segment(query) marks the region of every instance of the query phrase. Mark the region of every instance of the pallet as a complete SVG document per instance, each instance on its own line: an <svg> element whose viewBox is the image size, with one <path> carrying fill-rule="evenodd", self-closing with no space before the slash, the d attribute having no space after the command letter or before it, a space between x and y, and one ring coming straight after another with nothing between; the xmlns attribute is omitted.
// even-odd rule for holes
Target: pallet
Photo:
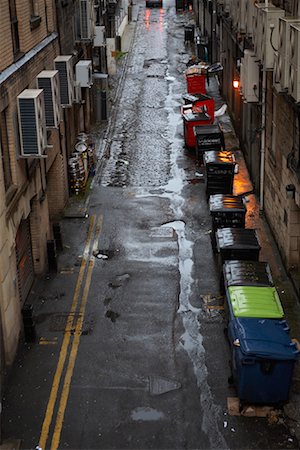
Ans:
<svg viewBox="0 0 300 450"><path fill-rule="evenodd" d="M231 416L259 417L272 417L277 418L281 411L272 406L268 406L248 405L242 406L238 397L228 397L227 402L228 414Z"/></svg>

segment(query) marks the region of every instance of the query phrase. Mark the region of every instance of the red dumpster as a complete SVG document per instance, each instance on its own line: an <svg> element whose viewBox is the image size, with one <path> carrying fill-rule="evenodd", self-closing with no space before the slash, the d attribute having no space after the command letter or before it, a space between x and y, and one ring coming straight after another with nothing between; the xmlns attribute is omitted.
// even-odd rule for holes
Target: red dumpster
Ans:
<svg viewBox="0 0 300 450"><path fill-rule="evenodd" d="M186 74L187 88L188 93L199 93L206 94L206 75L202 74L198 74L196 73L194 74Z"/></svg>
<svg viewBox="0 0 300 450"><path fill-rule="evenodd" d="M191 112L187 112L182 115L183 119L184 133L184 138L186 147L193 149L196 147L196 140L194 131L194 127L200 125L207 125L212 123L212 119L207 113L203 112L195 113Z"/></svg>
<svg viewBox="0 0 300 450"><path fill-rule="evenodd" d="M209 66L207 64L203 63L199 63L199 64L191 66L185 71L185 76L187 83L187 89L188 93L191 93L206 94L206 80L207 70Z"/></svg>
<svg viewBox="0 0 300 450"><path fill-rule="evenodd" d="M183 95L183 99L185 103L185 106L181 109L183 110L185 109L187 105L191 105L191 108L192 112L196 113L198 112L202 112L203 108L206 107L206 111L213 121L214 121L215 102L213 98L207 95L199 93L189 94L190 93Z"/></svg>

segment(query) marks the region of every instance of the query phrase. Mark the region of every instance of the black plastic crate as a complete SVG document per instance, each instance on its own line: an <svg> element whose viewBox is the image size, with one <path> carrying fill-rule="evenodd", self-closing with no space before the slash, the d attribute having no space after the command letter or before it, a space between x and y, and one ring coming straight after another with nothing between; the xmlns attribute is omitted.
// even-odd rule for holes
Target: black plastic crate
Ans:
<svg viewBox="0 0 300 450"><path fill-rule="evenodd" d="M194 32L195 28L194 25L188 25L184 26L184 38L185 42L194 42Z"/></svg>
<svg viewBox="0 0 300 450"><path fill-rule="evenodd" d="M255 229L231 228L224 228L216 230L216 243L218 252L220 256L220 262L223 264L227 260L235 260L258 261L261 246Z"/></svg>
<svg viewBox="0 0 300 450"><path fill-rule="evenodd" d="M209 151L204 153L204 162L206 170L206 191L207 195L218 194L232 194L234 178L235 164L236 164L234 155L231 151L227 151Z"/></svg>
<svg viewBox="0 0 300 450"><path fill-rule="evenodd" d="M221 276L221 281L220 285L221 293L224 294L226 289L231 286L245 286L268 287L273 287L274 283L271 272L269 264L266 262L255 261L245 260L226 260L223 265L223 270Z"/></svg>
<svg viewBox="0 0 300 450"><path fill-rule="evenodd" d="M212 125L198 126L194 127L194 131L196 140L196 154L197 158L202 162L203 160L203 156L204 152L210 150L219 151L225 148L225 144L224 135L222 130L218 124L210 124Z"/></svg>
<svg viewBox="0 0 300 450"><path fill-rule="evenodd" d="M231 227L236 228L245 228L245 222L246 208L242 198L238 196L229 195L221 194L215 194L209 196L209 204L210 212L212 219L212 226L213 232L219 228Z"/></svg>

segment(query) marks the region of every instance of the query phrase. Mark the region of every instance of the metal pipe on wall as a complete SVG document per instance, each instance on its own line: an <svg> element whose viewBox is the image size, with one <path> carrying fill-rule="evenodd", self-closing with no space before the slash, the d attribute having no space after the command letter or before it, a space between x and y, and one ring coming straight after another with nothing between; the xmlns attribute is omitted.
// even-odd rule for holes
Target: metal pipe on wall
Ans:
<svg viewBox="0 0 300 450"><path fill-rule="evenodd" d="M262 86L262 113L261 128L262 132L261 137L260 163L260 211L264 211L264 182L265 160L265 152L266 130L266 90L267 74L265 69L263 69Z"/></svg>

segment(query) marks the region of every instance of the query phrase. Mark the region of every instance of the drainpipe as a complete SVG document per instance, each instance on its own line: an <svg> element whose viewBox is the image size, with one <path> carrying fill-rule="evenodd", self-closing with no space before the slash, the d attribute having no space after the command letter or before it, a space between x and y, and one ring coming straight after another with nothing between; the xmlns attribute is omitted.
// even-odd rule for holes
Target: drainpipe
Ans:
<svg viewBox="0 0 300 450"><path fill-rule="evenodd" d="M265 158L265 152L266 130L266 89L267 77L266 70L267 69L263 68L262 89L262 113L261 128L262 132L261 139L260 162L260 211L264 211L264 192ZM268 7L268 0L265 0L265 7Z"/></svg>
<svg viewBox="0 0 300 450"><path fill-rule="evenodd" d="M267 74L265 68L263 68L262 89L262 113L261 128L262 132L261 137L260 163L260 211L264 211L264 182L265 162L265 152L266 130L266 126L265 128L266 122L266 88Z"/></svg>

